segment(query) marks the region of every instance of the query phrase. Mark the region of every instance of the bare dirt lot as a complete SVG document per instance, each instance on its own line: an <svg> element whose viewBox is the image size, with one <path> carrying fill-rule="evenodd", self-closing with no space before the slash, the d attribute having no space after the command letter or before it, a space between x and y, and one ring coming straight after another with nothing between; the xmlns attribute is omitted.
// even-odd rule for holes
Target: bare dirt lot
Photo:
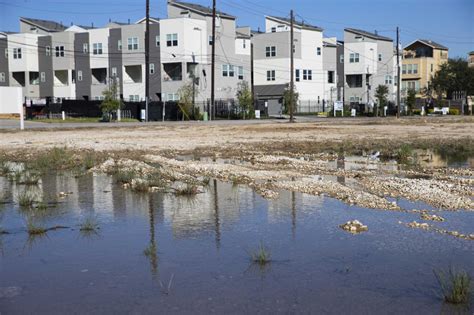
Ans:
<svg viewBox="0 0 474 315"><path fill-rule="evenodd" d="M112 128L97 127L93 128L82 128L78 123L76 128L39 129L21 132L0 132L0 150L5 151L23 149L42 149L61 146L77 149L88 149L104 151L129 150L140 150L157 152L207 150L217 153L233 150L237 153L242 149L273 151L286 151L325 150L324 146L331 147L340 142L360 149L380 145L390 145L394 143L414 143L421 142L428 144L443 141L454 142L466 138L472 140L474 136L474 117L430 117L426 118L407 118L398 120L394 118L382 119L330 119L304 123L290 124L285 121L268 121L261 124L229 121L206 123L199 122L183 123L173 123L145 126L123 126Z"/></svg>

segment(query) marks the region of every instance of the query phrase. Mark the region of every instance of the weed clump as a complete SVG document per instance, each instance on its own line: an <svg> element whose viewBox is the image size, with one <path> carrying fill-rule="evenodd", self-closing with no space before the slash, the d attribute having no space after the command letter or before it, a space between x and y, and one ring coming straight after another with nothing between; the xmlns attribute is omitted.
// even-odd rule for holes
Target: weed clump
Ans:
<svg viewBox="0 0 474 315"><path fill-rule="evenodd" d="M35 224L30 219L27 224L27 230L29 235L41 235L45 234L48 230L44 226Z"/></svg>
<svg viewBox="0 0 474 315"><path fill-rule="evenodd" d="M397 160L401 163L405 164L409 162L410 159L413 155L414 154L412 146L408 144L402 144L398 150L396 154Z"/></svg>
<svg viewBox="0 0 474 315"><path fill-rule="evenodd" d="M261 265L265 265L271 262L271 253L269 249L262 243L260 243L260 244L257 248L250 252L251 261L254 263Z"/></svg>
<svg viewBox="0 0 474 315"><path fill-rule="evenodd" d="M75 168L77 166L74 158L74 154L70 151L65 148L60 148L56 147L52 149L45 152L40 153L34 161L30 165L31 168L39 171L44 172L51 170L66 170Z"/></svg>
<svg viewBox="0 0 474 315"><path fill-rule="evenodd" d="M175 194L178 196L194 196L198 194L199 193L199 189L198 186L194 185L187 184L184 186L182 186L175 189Z"/></svg>
<svg viewBox="0 0 474 315"><path fill-rule="evenodd" d="M123 184L130 184L135 177L136 177L136 173L132 171L120 171L120 170L115 174L116 180L117 182Z"/></svg>
<svg viewBox="0 0 474 315"><path fill-rule="evenodd" d="M99 227L97 222L95 218L91 217L87 217L80 225L80 231L87 232L91 232L96 231Z"/></svg>
<svg viewBox="0 0 474 315"><path fill-rule="evenodd" d="M447 303L456 304L467 304L469 301L471 293L470 288L471 283L471 279L469 275L466 271L462 270L455 270L452 266L448 271L436 270L434 272L435 275L441 288L441 291L444 299Z"/></svg>
<svg viewBox="0 0 474 315"><path fill-rule="evenodd" d="M32 192L28 190L24 190L24 191L19 193L18 196L18 202L21 207L31 207L37 200L37 199L36 195Z"/></svg>

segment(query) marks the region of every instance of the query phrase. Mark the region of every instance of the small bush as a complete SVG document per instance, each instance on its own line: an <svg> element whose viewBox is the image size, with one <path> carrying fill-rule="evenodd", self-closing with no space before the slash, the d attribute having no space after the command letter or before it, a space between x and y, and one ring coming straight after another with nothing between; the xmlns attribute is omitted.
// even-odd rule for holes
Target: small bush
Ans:
<svg viewBox="0 0 474 315"><path fill-rule="evenodd" d="M73 157L73 153L69 151L65 148L53 148L53 149L43 152L39 154L35 161L32 162L30 166L34 169L38 170L43 172L51 170L65 170L74 168L77 166L75 162Z"/></svg>
<svg viewBox="0 0 474 315"><path fill-rule="evenodd" d="M18 184L23 185L36 185L38 184L40 179L40 175L39 174L28 171L22 172L17 181Z"/></svg>
<svg viewBox="0 0 474 315"><path fill-rule="evenodd" d="M410 160L408 159L413 156L413 149L410 145L406 144L402 144L398 150L397 153L397 160L401 163L406 163Z"/></svg>
<svg viewBox="0 0 474 315"><path fill-rule="evenodd" d="M456 270L452 267L447 271L433 271L440 285L442 294L445 301L449 303L456 304L467 304L469 301L471 293L470 291L471 279L469 275L466 271L460 270Z"/></svg>
<svg viewBox="0 0 474 315"><path fill-rule="evenodd" d="M448 114L451 115L459 115L460 113L461 112L457 109L451 109L450 107Z"/></svg>

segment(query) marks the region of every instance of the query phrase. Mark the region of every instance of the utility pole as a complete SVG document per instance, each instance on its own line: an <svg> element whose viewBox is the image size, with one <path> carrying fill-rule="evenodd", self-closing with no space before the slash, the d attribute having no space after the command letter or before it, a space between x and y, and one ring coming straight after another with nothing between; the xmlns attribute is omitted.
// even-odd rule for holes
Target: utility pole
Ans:
<svg viewBox="0 0 474 315"><path fill-rule="evenodd" d="M251 43L251 86L252 102L254 107L253 109L255 110L256 101L255 97L254 80L254 45L255 44Z"/></svg>
<svg viewBox="0 0 474 315"><path fill-rule="evenodd" d="M400 97L401 88L400 65L400 45L399 40L400 42L399 35L399 29L398 25L396 29L397 35L397 81L397 118L400 118L401 109L400 106Z"/></svg>
<svg viewBox="0 0 474 315"><path fill-rule="evenodd" d="M210 113L209 118L210 116L210 120L212 120L212 114L214 106L215 100L215 60L216 32L216 0L213 0L212 17L212 44L211 69L211 96Z"/></svg>
<svg viewBox="0 0 474 315"><path fill-rule="evenodd" d="M367 111L368 111L370 100L370 78L369 67L367 67L366 81L367 95L367 103L366 101L367 107ZM375 107L374 110L374 116L375 114Z"/></svg>
<svg viewBox="0 0 474 315"><path fill-rule="evenodd" d="M146 105L145 114L145 121L148 122L149 118L149 74L150 70L149 49L150 49L149 44L149 30L150 22L149 17L150 19L149 9L150 11L149 4L149 0L146 0L146 20L145 41L145 107Z"/></svg>
<svg viewBox="0 0 474 315"><path fill-rule="evenodd" d="M291 60L290 71L290 109L290 123L294 122L293 112L294 110L294 57L294 13L292 9L290 12L291 19L290 28L291 26L290 37L290 56Z"/></svg>

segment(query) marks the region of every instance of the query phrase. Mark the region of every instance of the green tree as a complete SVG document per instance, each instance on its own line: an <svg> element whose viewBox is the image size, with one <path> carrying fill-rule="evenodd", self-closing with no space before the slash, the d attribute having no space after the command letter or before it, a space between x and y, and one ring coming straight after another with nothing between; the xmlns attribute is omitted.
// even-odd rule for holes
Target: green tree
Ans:
<svg viewBox="0 0 474 315"><path fill-rule="evenodd" d="M243 118L245 119L246 117L246 113L248 118L252 118L254 115L254 110L253 99L252 94L247 81L242 81L238 83L236 96L238 100L239 104L240 107L243 113Z"/></svg>
<svg viewBox="0 0 474 315"><path fill-rule="evenodd" d="M457 59L449 59L447 63L441 65L439 70L434 74L431 80L431 85L437 95L439 100L444 96L448 98L452 97L453 92L461 91L466 93L466 97L474 94L474 68L470 68L466 60L459 58Z"/></svg>
<svg viewBox="0 0 474 315"><path fill-rule="evenodd" d="M191 119L193 110L193 87L192 82L188 82L179 89L178 92L180 98L178 102L178 105L183 115L183 120L187 119L187 120Z"/></svg>
<svg viewBox="0 0 474 315"><path fill-rule="evenodd" d="M283 94L283 113L285 114L289 114L290 109L291 97L292 93L291 92L291 87L288 85ZM296 108L299 98L299 94L296 89L296 87L293 87L293 105L294 103L293 113L296 113Z"/></svg>
<svg viewBox="0 0 474 315"><path fill-rule="evenodd" d="M406 104L408 108L408 114L411 115L416 103L416 91L413 89L409 89L407 92Z"/></svg>
<svg viewBox="0 0 474 315"><path fill-rule="evenodd" d="M385 85L380 85L376 88L375 95L376 99L378 100L378 104L375 116L378 116L379 109L381 111L383 111L383 109L386 104L387 100L387 96L389 92L389 90L387 86Z"/></svg>
<svg viewBox="0 0 474 315"><path fill-rule="evenodd" d="M117 110L121 109L122 105L123 105L121 100L117 98L118 87L116 82L114 80L114 82L110 84L108 89L104 90L103 93L104 99L101 104L100 107L102 111L104 120L111 121L113 117L112 113Z"/></svg>

